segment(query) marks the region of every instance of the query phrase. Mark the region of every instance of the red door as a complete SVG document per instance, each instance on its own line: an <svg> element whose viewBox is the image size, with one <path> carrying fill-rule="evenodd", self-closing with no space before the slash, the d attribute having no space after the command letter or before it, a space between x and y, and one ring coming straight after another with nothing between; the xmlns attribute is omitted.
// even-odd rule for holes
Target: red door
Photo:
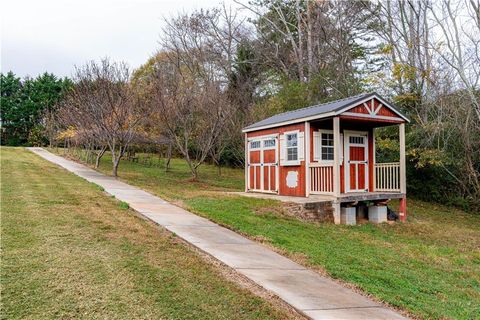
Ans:
<svg viewBox="0 0 480 320"><path fill-rule="evenodd" d="M255 138L249 141L248 182L248 189L253 191L266 192L270 192L274 193L278 191L277 179L278 171L278 141L277 137L267 136L269 137L261 137Z"/></svg>
<svg viewBox="0 0 480 320"><path fill-rule="evenodd" d="M263 161L262 165L263 175L263 191L276 192L276 174L277 168L276 153L276 149L268 149L263 151Z"/></svg>
<svg viewBox="0 0 480 320"><path fill-rule="evenodd" d="M346 135L347 155L347 165L345 174L347 177L346 181L347 189L346 191L355 192L364 192L368 190L367 173L367 146L368 140L366 135L361 135L352 134Z"/></svg>
<svg viewBox="0 0 480 320"><path fill-rule="evenodd" d="M249 153L249 189L261 191L261 150L252 149Z"/></svg>

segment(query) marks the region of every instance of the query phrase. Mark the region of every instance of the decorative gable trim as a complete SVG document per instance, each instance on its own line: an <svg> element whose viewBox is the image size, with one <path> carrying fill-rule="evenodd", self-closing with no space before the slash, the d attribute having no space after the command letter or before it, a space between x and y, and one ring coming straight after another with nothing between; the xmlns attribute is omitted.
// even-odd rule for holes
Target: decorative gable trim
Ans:
<svg viewBox="0 0 480 320"><path fill-rule="evenodd" d="M344 109L338 111L337 114L352 116L358 116L364 118L369 118L381 120L404 120L408 122L411 121L404 116L394 108L387 102L375 94L375 95L364 100L359 102L358 101L358 105L345 107ZM358 112L358 107L360 106L368 112ZM379 105L375 105L375 100L379 101ZM385 112L387 110L390 112Z"/></svg>

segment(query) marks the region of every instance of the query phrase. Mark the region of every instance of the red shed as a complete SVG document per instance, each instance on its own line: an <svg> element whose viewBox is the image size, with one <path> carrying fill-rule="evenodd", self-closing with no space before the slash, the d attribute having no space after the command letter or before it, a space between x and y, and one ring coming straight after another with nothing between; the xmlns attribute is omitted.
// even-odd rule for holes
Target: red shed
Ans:
<svg viewBox="0 0 480 320"><path fill-rule="evenodd" d="M259 192L287 196L308 197L312 195L323 195L332 199L337 204L348 201L379 201L396 198L401 199L400 219L404 220L406 216L405 138L405 124L410 120L377 93L373 92L279 114L253 124L243 129L245 134L246 156L246 166L245 179L246 192ZM399 126L400 153L399 162L377 163L375 159L375 127Z"/></svg>

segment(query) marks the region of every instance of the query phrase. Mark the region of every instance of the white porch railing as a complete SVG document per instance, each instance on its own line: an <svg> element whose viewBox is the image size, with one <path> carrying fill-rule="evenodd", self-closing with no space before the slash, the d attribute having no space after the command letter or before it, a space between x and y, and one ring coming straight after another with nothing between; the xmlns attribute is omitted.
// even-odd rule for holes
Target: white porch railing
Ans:
<svg viewBox="0 0 480 320"><path fill-rule="evenodd" d="M400 192L400 162L395 162L393 163L375 163L375 191Z"/></svg>
<svg viewBox="0 0 480 320"><path fill-rule="evenodd" d="M315 194L323 194L327 193L328 194L333 193L334 189L333 182L333 165L329 165L314 163L310 163L310 193Z"/></svg>

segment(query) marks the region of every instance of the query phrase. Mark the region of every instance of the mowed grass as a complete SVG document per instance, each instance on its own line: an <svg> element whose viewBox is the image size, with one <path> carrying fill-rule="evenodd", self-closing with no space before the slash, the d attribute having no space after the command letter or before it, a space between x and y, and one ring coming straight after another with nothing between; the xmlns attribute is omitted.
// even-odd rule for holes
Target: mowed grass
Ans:
<svg viewBox="0 0 480 320"><path fill-rule="evenodd" d="M212 220L267 244L317 270L327 273L333 277L352 284L378 299L420 318L429 319L480 319L480 215L468 214L459 210L413 200L408 201L409 214L407 223L377 225L369 224L354 226L306 223L280 214L281 206L280 202L229 195L221 191L242 191L244 174L242 169L222 169L222 176L218 176L216 167L206 165L200 168L200 181L191 182L188 168L183 160L174 158L171 171L166 173L161 168L149 167L123 160L119 170L120 179L149 191ZM100 171L109 174L111 169L109 156L102 160Z"/></svg>
<svg viewBox="0 0 480 320"><path fill-rule="evenodd" d="M79 318L114 319L282 319L289 315L222 276L218 266L209 263L173 235L140 218L124 204L104 194L101 189L23 149L1 147L1 154L1 240L2 254L1 258L2 318L7 319Z"/></svg>

